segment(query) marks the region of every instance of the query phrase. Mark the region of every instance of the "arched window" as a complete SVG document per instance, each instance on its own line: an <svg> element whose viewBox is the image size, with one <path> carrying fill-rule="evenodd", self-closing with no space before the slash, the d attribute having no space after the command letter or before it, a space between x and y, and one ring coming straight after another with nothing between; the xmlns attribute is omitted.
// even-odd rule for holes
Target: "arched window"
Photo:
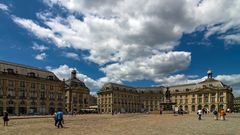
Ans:
<svg viewBox="0 0 240 135"><path fill-rule="evenodd" d="M195 112L195 105L192 105L192 112Z"/></svg>

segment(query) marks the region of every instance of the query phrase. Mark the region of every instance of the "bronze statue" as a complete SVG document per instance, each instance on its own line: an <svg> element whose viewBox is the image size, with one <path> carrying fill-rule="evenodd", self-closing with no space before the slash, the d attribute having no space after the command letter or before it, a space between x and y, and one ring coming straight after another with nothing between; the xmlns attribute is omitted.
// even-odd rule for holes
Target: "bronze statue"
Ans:
<svg viewBox="0 0 240 135"><path fill-rule="evenodd" d="M167 91L165 93L166 100L170 100L170 95L171 97L169 89L167 86Z"/></svg>

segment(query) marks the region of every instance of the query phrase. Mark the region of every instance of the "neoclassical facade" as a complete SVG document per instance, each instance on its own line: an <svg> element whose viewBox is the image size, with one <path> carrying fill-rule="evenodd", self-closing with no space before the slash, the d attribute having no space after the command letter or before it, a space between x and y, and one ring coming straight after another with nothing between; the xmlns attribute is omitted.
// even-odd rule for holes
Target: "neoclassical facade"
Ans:
<svg viewBox="0 0 240 135"><path fill-rule="evenodd" d="M66 81L65 82L65 86L66 96L65 94L66 102L66 108L65 108L67 112L72 112L72 111L76 112L80 112L82 109L86 109L89 108L90 100L90 91L83 82L76 77L76 70L73 70L71 73L71 78Z"/></svg>
<svg viewBox="0 0 240 135"><path fill-rule="evenodd" d="M159 110L160 101L164 100L163 99L162 87L144 87L138 88L112 83L106 83L102 88L97 94L98 94L98 101L97 99L99 113L103 113L122 112L127 112L131 113L136 112L150 111L154 111Z"/></svg>
<svg viewBox="0 0 240 135"><path fill-rule="evenodd" d="M208 78L202 82L196 83L179 85L166 87L131 87L123 85L112 83L106 83L98 93L98 108L99 113L111 113L116 111L119 112L129 112L158 111L164 107L160 104L164 102L164 93L169 89L171 95L170 102L175 104L171 108L179 107L187 112L195 112L199 109L205 108L211 111L215 109L217 110L221 108L227 109L228 108L233 109L233 99L232 88L224 84L220 81L214 79L213 80L211 70L208 74Z"/></svg>
<svg viewBox="0 0 240 135"><path fill-rule="evenodd" d="M232 111L236 112L240 112L240 97L235 97L233 103L234 101L233 110Z"/></svg>
<svg viewBox="0 0 240 135"><path fill-rule="evenodd" d="M57 110L64 110L65 103L64 99L65 93L64 87L64 83L57 78L53 73L45 70L33 67L12 63L4 61L0 61L0 115L6 110L10 114L20 115L25 114L47 114L52 113Z"/></svg>
<svg viewBox="0 0 240 135"><path fill-rule="evenodd" d="M171 98L173 102L175 102L177 107L182 109L188 112L195 112L199 109L205 108L206 109L210 111L214 110L218 110L221 108L225 109L229 108L233 109L233 98L232 89L228 86L219 81L212 78L208 78L202 82L194 84L179 85L175 86L170 86L169 88L171 92L172 96Z"/></svg>

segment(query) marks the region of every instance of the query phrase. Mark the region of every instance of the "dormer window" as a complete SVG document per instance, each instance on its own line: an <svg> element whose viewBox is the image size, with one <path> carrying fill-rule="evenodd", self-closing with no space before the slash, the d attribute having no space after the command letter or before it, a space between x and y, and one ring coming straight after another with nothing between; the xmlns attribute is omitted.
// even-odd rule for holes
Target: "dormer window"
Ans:
<svg viewBox="0 0 240 135"><path fill-rule="evenodd" d="M187 88L186 90L187 92L191 90Z"/></svg>
<svg viewBox="0 0 240 135"><path fill-rule="evenodd" d="M47 79L49 80L53 80L53 76L48 76Z"/></svg>
<svg viewBox="0 0 240 135"><path fill-rule="evenodd" d="M8 68L7 71L8 74L14 74L14 70L10 68Z"/></svg>
<svg viewBox="0 0 240 135"><path fill-rule="evenodd" d="M31 72L27 74L29 75L27 76L31 77L35 77L35 73L33 72Z"/></svg>

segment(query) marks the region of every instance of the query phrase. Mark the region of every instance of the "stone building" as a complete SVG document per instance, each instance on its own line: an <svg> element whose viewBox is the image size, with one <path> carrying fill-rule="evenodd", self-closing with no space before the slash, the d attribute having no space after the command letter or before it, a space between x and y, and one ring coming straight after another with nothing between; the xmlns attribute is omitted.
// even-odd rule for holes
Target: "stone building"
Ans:
<svg viewBox="0 0 240 135"><path fill-rule="evenodd" d="M73 112L71 111L79 112L82 110L80 109L85 109L89 108L89 105L90 91L83 82L76 77L76 70L73 70L71 73L71 78L66 81L65 82L65 89L66 93L65 97L66 101L66 108L65 108L67 112Z"/></svg>
<svg viewBox="0 0 240 135"><path fill-rule="evenodd" d="M98 107L100 113L110 113L114 111L121 112L131 112L154 111L159 111L160 107L162 108L160 104L164 101L164 94L168 88L172 96L170 98L171 102L176 103L171 107L177 107L191 113L196 111L200 108L204 108L210 110L224 108L225 110L228 108L233 109L233 99L232 88L226 85L219 81L212 78L212 72L208 70L208 78L202 82L196 83L179 85L166 87L132 87L111 83L105 84L102 88L98 93Z"/></svg>
<svg viewBox="0 0 240 135"><path fill-rule="evenodd" d="M89 106L96 106L97 104L97 95L89 95Z"/></svg>
<svg viewBox="0 0 240 135"><path fill-rule="evenodd" d="M137 112L150 111L154 111L159 110L159 104L163 97L162 88L163 87L148 87L150 88L144 87L138 88L112 83L106 83L102 88L97 94L98 94L98 105L99 113L103 113L122 112Z"/></svg>
<svg viewBox="0 0 240 135"><path fill-rule="evenodd" d="M209 78L204 81L199 83L194 84L190 84L173 86L169 87L172 95L171 99L175 102L178 108L181 108L187 112L195 112L199 109L205 108L206 109L210 111L214 110L214 109L218 110L223 107L226 111L227 107L232 109L233 105L233 98L232 89L228 86L219 81L212 78Z"/></svg>
<svg viewBox="0 0 240 135"><path fill-rule="evenodd" d="M53 73L45 70L33 67L18 64L2 61L0 61L0 115L6 110L10 114L15 114L19 115L24 114L47 114L52 113L57 110L64 110L65 101L64 100L65 91L64 90L64 83L57 78Z"/></svg>
<svg viewBox="0 0 240 135"><path fill-rule="evenodd" d="M236 112L240 112L240 97L235 97L233 101L233 110L232 111Z"/></svg>

